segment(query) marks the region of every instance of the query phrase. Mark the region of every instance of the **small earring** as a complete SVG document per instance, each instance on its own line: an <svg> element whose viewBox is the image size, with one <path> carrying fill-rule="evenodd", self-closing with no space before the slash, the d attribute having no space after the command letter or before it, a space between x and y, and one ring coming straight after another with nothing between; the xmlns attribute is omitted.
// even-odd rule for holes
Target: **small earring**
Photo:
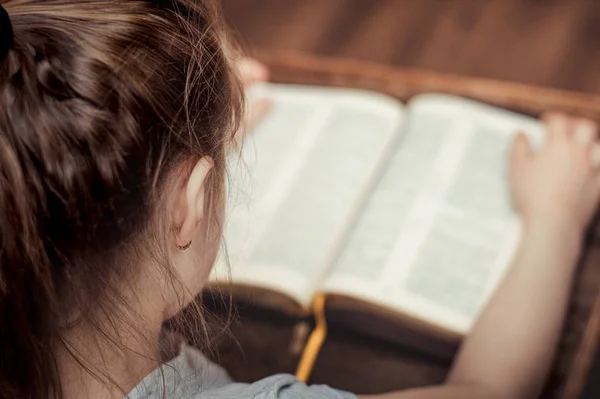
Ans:
<svg viewBox="0 0 600 399"><path fill-rule="evenodd" d="M177 248L181 251L184 251L191 247L192 241L189 241L188 243L183 246L176 244Z"/></svg>
<svg viewBox="0 0 600 399"><path fill-rule="evenodd" d="M185 251L186 250L191 246L192 242L191 239L188 243L182 246L176 243L176 247L181 251ZM173 226L172 229L173 233L178 235L181 229Z"/></svg>

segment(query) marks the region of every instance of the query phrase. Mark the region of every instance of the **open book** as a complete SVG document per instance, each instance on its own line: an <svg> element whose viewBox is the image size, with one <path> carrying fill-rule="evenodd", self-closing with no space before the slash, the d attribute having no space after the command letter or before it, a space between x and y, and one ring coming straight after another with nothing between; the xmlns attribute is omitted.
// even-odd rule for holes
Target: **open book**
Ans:
<svg viewBox="0 0 600 399"><path fill-rule="evenodd" d="M514 133L525 132L536 145L543 137L542 125L532 118L457 97L435 94L420 94L404 105L390 97L360 90L270 84L260 88L274 103L266 118L248 134L240 155L230 161L226 245L210 279L213 285L228 284L259 301L302 315L312 313L316 298L323 298L326 318L393 339L397 333L373 320L390 320L420 334L428 332L454 343L470 329L475 318L498 284L509 265L519 239L519 221L511 206L507 182L507 158Z"/></svg>

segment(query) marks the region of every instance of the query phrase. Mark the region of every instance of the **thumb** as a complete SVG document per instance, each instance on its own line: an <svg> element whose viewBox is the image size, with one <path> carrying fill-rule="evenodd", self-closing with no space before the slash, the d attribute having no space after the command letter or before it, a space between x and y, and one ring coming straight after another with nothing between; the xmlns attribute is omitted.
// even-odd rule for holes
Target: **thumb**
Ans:
<svg viewBox="0 0 600 399"><path fill-rule="evenodd" d="M515 138L512 145L510 164L511 162L511 170L520 169L522 164L528 160L531 156L533 152L528 137L522 133L519 133Z"/></svg>
<svg viewBox="0 0 600 399"><path fill-rule="evenodd" d="M254 84L268 81L269 77L269 71L267 67L263 64L256 60L251 58L242 58L238 63L238 71L241 76L243 84L246 89L254 85Z"/></svg>

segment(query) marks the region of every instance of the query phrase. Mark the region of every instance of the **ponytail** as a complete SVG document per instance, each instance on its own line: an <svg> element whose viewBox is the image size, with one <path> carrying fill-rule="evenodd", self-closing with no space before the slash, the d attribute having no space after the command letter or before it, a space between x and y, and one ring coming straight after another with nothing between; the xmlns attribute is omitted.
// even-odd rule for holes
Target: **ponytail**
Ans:
<svg viewBox="0 0 600 399"><path fill-rule="evenodd" d="M22 172L18 157L5 139L0 139L0 241L1 245L0 262L0 398L24 397L40 397L47 392L36 392L37 387L49 387L51 391L59 392L59 387L53 386L57 373L52 353L50 349L54 322L50 319L50 315L54 314L55 298L49 264L34 216L36 212L34 201L37 197L29 189Z"/></svg>

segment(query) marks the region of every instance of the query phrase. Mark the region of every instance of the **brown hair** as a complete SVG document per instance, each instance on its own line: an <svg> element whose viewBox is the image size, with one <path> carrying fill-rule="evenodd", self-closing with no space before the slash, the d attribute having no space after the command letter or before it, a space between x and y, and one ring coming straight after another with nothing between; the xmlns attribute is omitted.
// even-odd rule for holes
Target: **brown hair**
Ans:
<svg viewBox="0 0 600 399"><path fill-rule="evenodd" d="M215 160L209 179L208 204L223 200L226 144L232 138L242 111L241 87L223 50L223 32L214 6L191 0L10 0L1 2L10 16L15 37L7 55L0 64L0 397L48 398L62 396L53 343L60 342L66 328L65 315L75 314L93 326L95 314L108 315L125 304L114 283L137 273L123 257L139 254L150 247L152 212L167 174L206 154ZM159 251L152 252L160 264L167 262Z"/></svg>

